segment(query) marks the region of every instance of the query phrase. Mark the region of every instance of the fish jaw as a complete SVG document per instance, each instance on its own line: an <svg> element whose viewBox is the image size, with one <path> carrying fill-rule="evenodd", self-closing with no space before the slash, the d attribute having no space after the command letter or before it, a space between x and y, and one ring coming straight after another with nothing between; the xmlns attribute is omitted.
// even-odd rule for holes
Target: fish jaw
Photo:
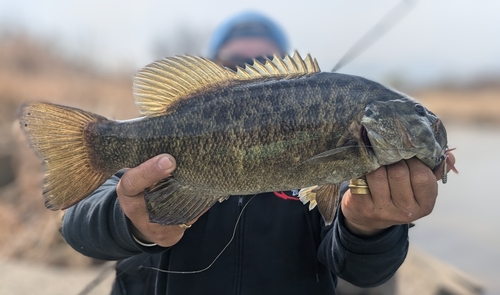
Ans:
<svg viewBox="0 0 500 295"><path fill-rule="evenodd" d="M398 99L383 101L373 101L366 106L364 115L361 121L362 126L366 129L366 136L379 164L382 165L389 165L404 159L416 157L432 169L440 165L445 157L445 152L447 148L446 132L442 123L434 114L412 99L407 97L402 97Z"/></svg>

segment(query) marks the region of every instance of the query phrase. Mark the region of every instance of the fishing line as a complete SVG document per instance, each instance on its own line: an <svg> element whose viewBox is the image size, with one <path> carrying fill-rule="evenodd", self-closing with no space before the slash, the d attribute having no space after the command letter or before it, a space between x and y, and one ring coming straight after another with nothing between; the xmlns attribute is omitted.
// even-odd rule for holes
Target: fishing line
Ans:
<svg viewBox="0 0 500 295"><path fill-rule="evenodd" d="M241 219L243 213L248 205L257 195L253 195L250 199L243 207L238 217L234 227L232 236L228 242L221 251L208 266L200 270L190 271L173 271L163 270L158 268L141 265L137 268L141 268L155 270L160 272L178 274L191 274L200 273L209 269L218 259L233 241L235 237L236 233L237 227ZM78 295L86 295L90 293L96 287L107 277L110 272L110 270L114 268L116 264L112 263L113 264L106 265L97 276L84 287L82 291L79 292ZM133 266L131 265L124 270L119 274L117 274L117 277L124 273ZM149 254L141 263L143 263L151 257Z"/></svg>
<svg viewBox="0 0 500 295"><path fill-rule="evenodd" d="M221 251L208 266L200 270L188 271L163 270L158 268L146 266L139 266L139 268L142 268L154 270L165 273L180 274L194 274L203 272L209 269L218 259L228 247L231 244L235 237L238 225L241 219L243 213L248 205L256 196L257 195L253 195L250 199L244 206L241 211L238 217L233 230L233 233L230 239L226 245L225 245Z"/></svg>

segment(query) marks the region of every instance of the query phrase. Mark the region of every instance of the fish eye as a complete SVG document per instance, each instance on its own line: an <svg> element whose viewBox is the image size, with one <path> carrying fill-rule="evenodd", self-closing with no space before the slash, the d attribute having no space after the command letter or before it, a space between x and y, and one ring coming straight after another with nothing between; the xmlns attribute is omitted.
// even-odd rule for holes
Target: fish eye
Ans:
<svg viewBox="0 0 500 295"><path fill-rule="evenodd" d="M414 108L418 115L422 116L426 116L427 115L427 111L425 107L424 107L420 104L416 104L414 107Z"/></svg>

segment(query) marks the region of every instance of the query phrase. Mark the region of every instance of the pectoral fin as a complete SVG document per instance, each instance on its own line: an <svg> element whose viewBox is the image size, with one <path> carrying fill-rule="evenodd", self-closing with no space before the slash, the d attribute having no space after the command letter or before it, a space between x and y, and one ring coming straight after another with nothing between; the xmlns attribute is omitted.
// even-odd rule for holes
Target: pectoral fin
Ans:
<svg viewBox="0 0 500 295"><path fill-rule="evenodd" d="M188 187L180 185L174 178L171 177L157 183L145 191L146 208L151 222L167 225L173 225L187 223L198 217L204 211L214 205L219 200L223 200L223 196L206 195L198 190L194 190Z"/></svg>
<svg viewBox="0 0 500 295"><path fill-rule="evenodd" d="M335 161L337 158L336 156L344 149L333 149L328 151L327 151L317 155L307 160L307 162L311 164L315 164L329 162Z"/></svg>
<svg viewBox="0 0 500 295"><path fill-rule="evenodd" d="M340 197L340 184L327 184L325 185L317 186L301 189L299 193L299 199L305 204L309 201L309 210L311 210L317 205L320 212L324 220L326 225L330 225L332 223L335 216Z"/></svg>
<svg viewBox="0 0 500 295"><path fill-rule="evenodd" d="M329 150L314 156L306 161L309 163L312 164L317 164L335 161L337 160L341 160L345 158L345 154L342 152L345 152L347 148L348 149L358 147L357 143L349 140L349 141L344 142L341 146L337 146L336 148Z"/></svg>

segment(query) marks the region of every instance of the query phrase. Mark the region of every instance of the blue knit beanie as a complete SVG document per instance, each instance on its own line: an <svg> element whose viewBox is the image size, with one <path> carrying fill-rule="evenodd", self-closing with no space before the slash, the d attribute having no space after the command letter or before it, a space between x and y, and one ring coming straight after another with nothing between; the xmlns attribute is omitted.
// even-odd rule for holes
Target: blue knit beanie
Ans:
<svg viewBox="0 0 500 295"><path fill-rule="evenodd" d="M287 53L288 49L288 42L284 31L273 21L269 18L257 12L247 11L236 15L220 25L213 34L208 47L207 58L215 59L220 48L229 41L241 37L261 37L268 38L276 43L282 53Z"/></svg>

